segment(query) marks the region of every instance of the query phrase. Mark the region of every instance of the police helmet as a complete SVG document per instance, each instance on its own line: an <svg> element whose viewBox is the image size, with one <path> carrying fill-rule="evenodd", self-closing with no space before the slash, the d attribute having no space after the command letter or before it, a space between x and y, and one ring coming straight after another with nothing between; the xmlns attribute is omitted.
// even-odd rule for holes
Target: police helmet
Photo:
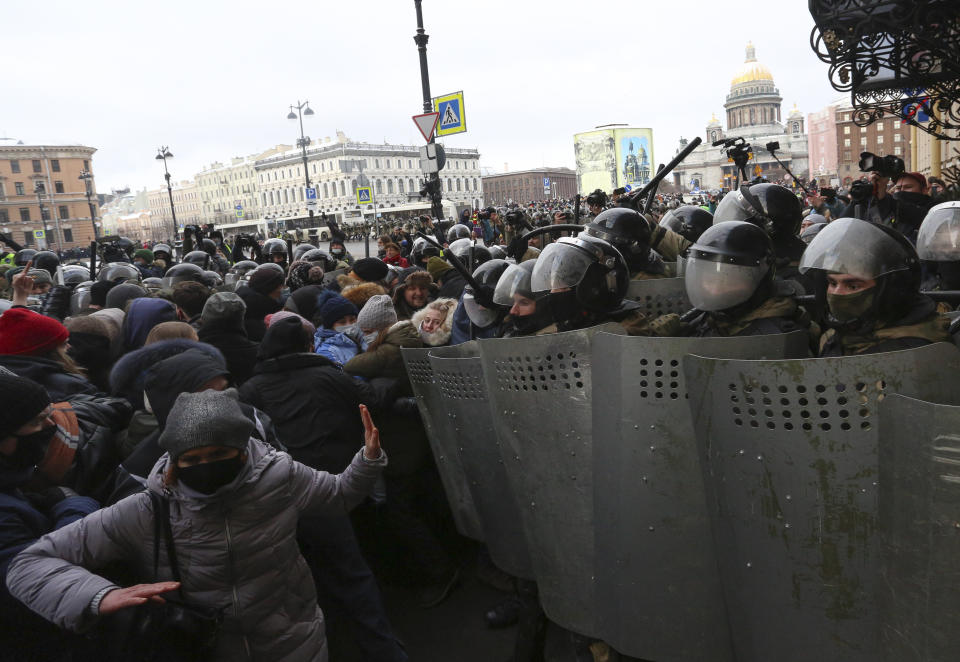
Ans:
<svg viewBox="0 0 960 662"><path fill-rule="evenodd" d="M190 264L198 266L202 270L208 269L211 262L211 256L206 251L200 250L195 250L188 253L184 256L183 263Z"/></svg>
<svg viewBox="0 0 960 662"><path fill-rule="evenodd" d="M152 294L156 294L163 289L163 282L161 278L157 277L149 277L144 279L141 284L146 290Z"/></svg>
<svg viewBox="0 0 960 662"><path fill-rule="evenodd" d="M501 246L497 245L494 245L487 248L491 255L493 259L507 259L508 256L505 249Z"/></svg>
<svg viewBox="0 0 960 662"><path fill-rule="evenodd" d="M818 223L813 223L801 231L800 238L807 246L821 230L827 226L827 222L820 222Z"/></svg>
<svg viewBox="0 0 960 662"><path fill-rule="evenodd" d="M916 248L920 260L935 262L955 262L960 261L960 201L949 201L934 206L927 213L918 232Z"/></svg>
<svg viewBox="0 0 960 662"><path fill-rule="evenodd" d="M77 315L86 310L89 306L91 299L91 291L92 281L86 281L77 285L71 294L70 305L70 316Z"/></svg>
<svg viewBox="0 0 960 662"><path fill-rule="evenodd" d="M23 267L30 261L31 261L38 251L28 248L26 249L21 249L15 254L14 261L15 266Z"/></svg>
<svg viewBox="0 0 960 662"><path fill-rule="evenodd" d="M789 237L796 237L802 222L802 206L797 196L786 187L770 183L763 183L751 185L744 185L738 191L727 194L718 206L713 219L714 224L729 221L747 221L759 226L776 242Z"/></svg>
<svg viewBox="0 0 960 662"><path fill-rule="evenodd" d="M204 270L199 266L190 262L185 262L169 268L162 280L163 286L168 289L172 289L177 284L181 282L191 281L204 283Z"/></svg>
<svg viewBox="0 0 960 662"><path fill-rule="evenodd" d="M155 244L152 250L155 258L166 259L172 259L173 253L169 245L163 243Z"/></svg>
<svg viewBox="0 0 960 662"><path fill-rule="evenodd" d="M90 280L90 276L89 269L83 265L75 264L63 266L62 273L65 286L66 285L76 285Z"/></svg>
<svg viewBox="0 0 960 662"><path fill-rule="evenodd" d="M459 223L449 228L446 235L447 243L451 244L456 240L465 238L470 239L472 230L466 225Z"/></svg>
<svg viewBox="0 0 960 662"><path fill-rule="evenodd" d="M659 225L672 231L682 236L691 242L695 242L714 222L713 214L703 208L692 205L684 205L668 211L661 219Z"/></svg>
<svg viewBox="0 0 960 662"><path fill-rule="evenodd" d="M495 323L505 310L494 301L491 307L481 305L472 286L468 284L464 289L463 296L464 309L473 324L482 328L488 327ZM503 272L511 265L502 259L491 260L485 262L475 269L473 273L473 279L482 287L493 293Z"/></svg>
<svg viewBox="0 0 960 662"><path fill-rule="evenodd" d="M113 245L129 258L131 258L137 247L137 244L132 239L125 237L120 237L118 241Z"/></svg>
<svg viewBox="0 0 960 662"><path fill-rule="evenodd" d="M60 263L60 259L54 252L47 250L43 250L35 253L33 257L33 267L46 270L50 275L55 274Z"/></svg>
<svg viewBox="0 0 960 662"><path fill-rule="evenodd" d="M217 255L218 246L215 241L209 238L203 238L200 243L198 248L202 250L212 257Z"/></svg>
<svg viewBox="0 0 960 662"><path fill-rule="evenodd" d="M234 264L229 270L224 279L224 283L229 287L234 288L239 284L246 281L249 274L258 267L257 263L251 260L243 260Z"/></svg>
<svg viewBox="0 0 960 662"><path fill-rule="evenodd" d="M645 254L649 249L651 233L650 224L643 215L632 209L620 207L615 207L599 213L585 228L583 232L589 236L601 239L611 244L622 253L626 250Z"/></svg>
<svg viewBox="0 0 960 662"><path fill-rule="evenodd" d="M218 272L210 270L204 270L202 273L202 283L212 289L220 286L224 284L224 281Z"/></svg>
<svg viewBox="0 0 960 662"><path fill-rule="evenodd" d="M534 293L549 292L556 289L570 289L575 290L578 302L586 309L597 312L607 312L616 308L626 294L629 283L629 272L625 259L617 249L604 240L582 233L575 238L563 237L545 247L536 261L531 280L531 285Z"/></svg>
<svg viewBox="0 0 960 662"><path fill-rule="evenodd" d="M708 228L690 248L687 255L684 276L687 295L695 309L706 311L720 311L729 309L751 300L761 287L772 282L774 275L775 252L770 237L756 225L741 221L727 221Z"/></svg>
<svg viewBox="0 0 960 662"><path fill-rule="evenodd" d="M479 242L475 245L471 239L461 239L451 244L447 250L463 263L466 265L472 261L474 267L492 259L490 251Z"/></svg>
<svg viewBox="0 0 960 662"><path fill-rule="evenodd" d="M302 243L294 247L293 254L293 260L296 261L302 259L305 254L315 250L319 250L317 246L307 243Z"/></svg>
<svg viewBox="0 0 960 662"><path fill-rule="evenodd" d="M531 285L531 278L536 263L534 259L518 264L510 264L502 273L497 283L493 297L494 302L501 306L513 306L513 296L517 294L532 299L537 299Z"/></svg>
<svg viewBox="0 0 960 662"><path fill-rule="evenodd" d="M104 265L100 271L97 278L98 281L116 281L120 279L126 282L138 283L143 279L140 271L130 263L122 262L112 262Z"/></svg>
<svg viewBox="0 0 960 662"><path fill-rule="evenodd" d="M327 251L317 248L313 248L301 254L299 258L294 257L299 260L309 262L321 267L326 272L335 270L337 266L337 260L332 257Z"/></svg>

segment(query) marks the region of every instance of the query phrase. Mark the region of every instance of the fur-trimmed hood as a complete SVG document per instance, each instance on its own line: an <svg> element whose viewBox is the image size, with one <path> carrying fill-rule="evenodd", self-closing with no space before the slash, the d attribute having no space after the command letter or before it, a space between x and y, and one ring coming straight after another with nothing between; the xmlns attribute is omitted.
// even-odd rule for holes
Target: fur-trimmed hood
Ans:
<svg viewBox="0 0 960 662"><path fill-rule="evenodd" d="M433 347L443 346L448 344L451 336L454 313L457 306L457 300L446 298L442 298L434 301L429 304L424 308L416 312L412 317L410 321L419 334L425 345ZM435 331L431 333L425 333L419 328L429 308L447 305L446 317L442 325Z"/></svg>
<svg viewBox="0 0 960 662"><path fill-rule="evenodd" d="M191 349L196 349L208 354L221 362L226 363L222 353L210 344L178 338L154 343L122 356L115 364L110 374L110 386L113 394L126 399L133 404L135 409L143 409L143 396L147 371L161 361Z"/></svg>
<svg viewBox="0 0 960 662"><path fill-rule="evenodd" d="M340 294L347 299L356 305L359 310L367 301L374 296L388 293L386 289L379 283L361 281L357 279L352 278L348 275L342 275L337 278L337 282L341 288Z"/></svg>

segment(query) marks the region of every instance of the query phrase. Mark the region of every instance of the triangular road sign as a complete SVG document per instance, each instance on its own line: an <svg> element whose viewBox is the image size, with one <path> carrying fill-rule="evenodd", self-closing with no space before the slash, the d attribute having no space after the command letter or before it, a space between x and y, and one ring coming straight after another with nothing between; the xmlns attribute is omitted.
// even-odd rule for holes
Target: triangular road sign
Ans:
<svg viewBox="0 0 960 662"><path fill-rule="evenodd" d="M416 115L412 118L426 141L429 142L433 136L435 130L439 119L439 112L431 112L419 115Z"/></svg>

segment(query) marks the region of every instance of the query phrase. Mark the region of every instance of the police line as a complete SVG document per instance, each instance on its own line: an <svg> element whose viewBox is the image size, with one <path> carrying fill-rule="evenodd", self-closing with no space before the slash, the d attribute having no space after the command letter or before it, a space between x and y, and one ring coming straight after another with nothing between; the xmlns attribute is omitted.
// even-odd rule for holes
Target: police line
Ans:
<svg viewBox="0 0 960 662"><path fill-rule="evenodd" d="M806 333L736 338L651 338L626 336L617 324L561 334L476 341L450 348L402 350L460 533L485 542L495 563L509 573L537 581L545 614L562 627L606 641L622 654L654 660L847 661L959 658L960 574L954 567L960 547L960 436L951 436L960 421L960 352L949 343L878 355L807 359Z"/></svg>

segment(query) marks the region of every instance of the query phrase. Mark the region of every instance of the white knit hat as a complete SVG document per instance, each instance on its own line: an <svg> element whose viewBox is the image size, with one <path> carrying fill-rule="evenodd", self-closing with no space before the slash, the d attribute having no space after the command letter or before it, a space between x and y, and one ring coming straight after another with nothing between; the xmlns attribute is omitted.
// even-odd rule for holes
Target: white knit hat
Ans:
<svg viewBox="0 0 960 662"><path fill-rule="evenodd" d="M362 308L357 318L357 323L360 329L364 331L376 330L379 331L389 327L397 322L398 318L391 299L389 295L377 295L370 298Z"/></svg>

